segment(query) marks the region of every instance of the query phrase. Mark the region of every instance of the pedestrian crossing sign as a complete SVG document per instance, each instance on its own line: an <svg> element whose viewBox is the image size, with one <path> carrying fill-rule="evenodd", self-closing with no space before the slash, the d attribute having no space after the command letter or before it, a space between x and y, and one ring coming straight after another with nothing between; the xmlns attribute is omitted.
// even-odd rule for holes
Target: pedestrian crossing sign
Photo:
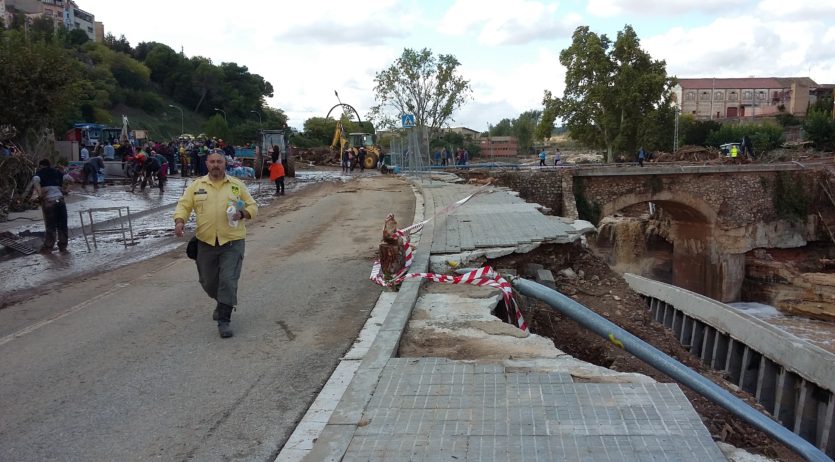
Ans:
<svg viewBox="0 0 835 462"><path fill-rule="evenodd" d="M403 114L401 117L402 128L413 128L415 125L415 118L413 114Z"/></svg>

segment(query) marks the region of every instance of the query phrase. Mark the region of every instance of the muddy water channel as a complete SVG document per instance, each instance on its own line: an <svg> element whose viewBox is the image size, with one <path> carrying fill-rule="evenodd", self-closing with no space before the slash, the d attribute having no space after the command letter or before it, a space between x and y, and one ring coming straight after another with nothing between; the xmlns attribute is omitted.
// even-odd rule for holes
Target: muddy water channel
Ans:
<svg viewBox="0 0 835 462"><path fill-rule="evenodd" d="M69 253L64 254L57 252L24 256L17 252L0 247L0 307L69 280L77 280L162 254L183 245L186 240L176 238L173 234L172 214L177 201L192 179L170 178L164 194L155 189L131 193L128 185L110 185L95 191L74 187L67 198L69 234ZM276 200L283 201L312 184L331 181L348 181L352 177L340 175L338 171L296 171L296 178L287 178L286 196L276 199L274 184L268 181L246 180L247 186L260 207L268 206ZM8 221L0 223L0 230L21 237L21 242L36 250L40 247L44 229L40 210L32 210L18 214L11 214ZM96 223L104 223L108 229L121 229L124 224L127 239L127 246L121 232L98 234L94 245L90 235L85 236L81 228L82 216L85 224L89 225L89 209L124 207L121 221L115 211L93 213ZM186 227L187 232L193 231L194 224L193 217ZM125 216L129 206L130 220Z"/></svg>
<svg viewBox="0 0 835 462"><path fill-rule="evenodd" d="M729 306L761 319L779 329L835 353L835 310L835 274L831 262L835 253L832 242L820 239L795 248L754 249L744 255L745 269L739 299L728 302ZM589 240L592 247L617 273L634 273L662 282L673 284L676 252L664 224L651 219L645 208L628 211L622 216L607 217L601 220L597 237Z"/></svg>

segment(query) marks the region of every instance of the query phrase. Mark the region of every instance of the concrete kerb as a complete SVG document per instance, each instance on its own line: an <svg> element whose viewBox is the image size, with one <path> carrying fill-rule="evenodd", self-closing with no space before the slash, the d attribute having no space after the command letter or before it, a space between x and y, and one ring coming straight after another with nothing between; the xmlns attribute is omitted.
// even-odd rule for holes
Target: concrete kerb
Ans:
<svg viewBox="0 0 835 462"><path fill-rule="evenodd" d="M285 462L304 460L339 461L345 454L356 430L361 424L363 412L370 401L383 369L387 362L396 353L401 337L417 300L421 281L411 280L403 283L392 302L383 322L368 350L359 361L359 366L341 366L351 360L344 359L294 431L275 460ZM428 270L434 225L431 220L421 232L413 235L412 242L417 244L411 271L424 272ZM414 224L434 215L434 203L416 181L412 185L416 198ZM320 399L325 392L332 394L330 402L337 401L326 423L323 423L323 407L328 407L320 403ZM388 294L384 291L374 311L387 309L385 299ZM344 391L338 398L333 390L343 387Z"/></svg>

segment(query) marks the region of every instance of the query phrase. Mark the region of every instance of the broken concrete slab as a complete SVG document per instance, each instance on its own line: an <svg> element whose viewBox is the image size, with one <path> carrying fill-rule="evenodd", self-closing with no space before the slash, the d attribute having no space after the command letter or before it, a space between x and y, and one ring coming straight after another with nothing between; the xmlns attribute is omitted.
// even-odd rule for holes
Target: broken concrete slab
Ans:
<svg viewBox="0 0 835 462"><path fill-rule="evenodd" d="M458 360L475 360L488 363L500 362L508 366L535 371L554 372L568 372L577 382L598 383L654 383L653 379L640 374L621 373L575 359L556 348L551 340L534 334L526 334L515 326L504 322L491 314L501 298L496 289L466 285L426 284L422 290L402 339L398 355L402 357L440 357Z"/></svg>
<svg viewBox="0 0 835 462"><path fill-rule="evenodd" d="M541 284L552 289L556 290L556 284L555 279L552 272L549 270L543 269L539 269L536 274L536 281Z"/></svg>

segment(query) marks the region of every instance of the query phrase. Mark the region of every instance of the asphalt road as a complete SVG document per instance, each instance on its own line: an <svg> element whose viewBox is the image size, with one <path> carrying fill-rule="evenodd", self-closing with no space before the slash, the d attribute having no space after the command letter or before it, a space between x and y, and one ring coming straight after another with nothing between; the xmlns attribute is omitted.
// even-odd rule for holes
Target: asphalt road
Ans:
<svg viewBox="0 0 835 462"><path fill-rule="evenodd" d="M66 283L49 292L0 310L0 460L18 461L177 460L239 460L272 461L323 384L356 337L381 290L366 280L387 212L394 212L402 224L408 224L414 212L414 193L400 178L377 176L340 184L329 183L313 186L294 196L284 196L249 223L245 258L239 293L239 306L232 318L235 337L221 340L210 316L215 304L200 290L194 265L181 249L77 282Z"/></svg>

